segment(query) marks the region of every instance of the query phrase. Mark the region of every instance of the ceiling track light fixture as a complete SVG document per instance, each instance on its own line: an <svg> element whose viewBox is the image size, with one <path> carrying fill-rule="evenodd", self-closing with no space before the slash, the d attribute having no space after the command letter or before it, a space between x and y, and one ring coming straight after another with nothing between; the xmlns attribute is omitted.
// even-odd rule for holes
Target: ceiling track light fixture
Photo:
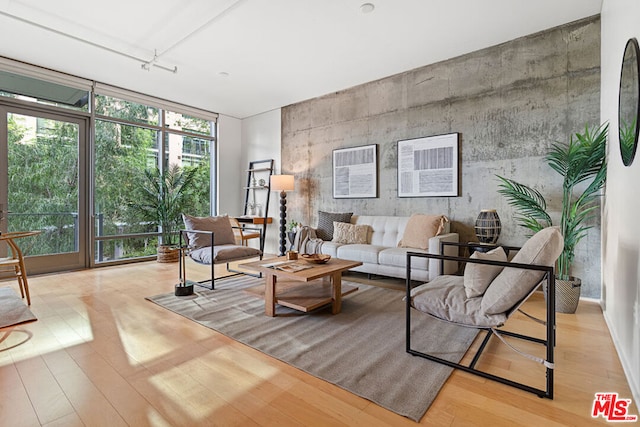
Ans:
<svg viewBox="0 0 640 427"><path fill-rule="evenodd" d="M157 63L158 59L158 57L157 50L154 50L154 56L152 60L146 62L142 62L141 67L143 70L150 71L152 66L172 73L177 74L178 69L176 65L172 68L161 65Z"/></svg>
<svg viewBox="0 0 640 427"><path fill-rule="evenodd" d="M0 16L4 16L23 23L76 41L117 55L137 61L144 61L144 59L134 55L114 49L109 47L53 28L0 10ZM176 74L178 70L176 65L172 68L157 64L158 55L155 52L154 57L151 61L142 62L141 69L149 71L152 66ZM166 49L163 54L167 52Z"/></svg>

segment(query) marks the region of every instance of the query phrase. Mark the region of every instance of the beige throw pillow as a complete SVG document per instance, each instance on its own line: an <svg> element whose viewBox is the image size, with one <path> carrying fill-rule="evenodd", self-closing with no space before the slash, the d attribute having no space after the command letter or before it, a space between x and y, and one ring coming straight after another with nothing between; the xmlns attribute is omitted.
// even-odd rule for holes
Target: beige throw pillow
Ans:
<svg viewBox="0 0 640 427"><path fill-rule="evenodd" d="M235 237L228 216L208 217L196 217L185 214L182 215L186 230L192 230L209 231L214 233L214 245L235 244ZM203 233L186 233L191 245L198 248L211 246L211 236Z"/></svg>
<svg viewBox="0 0 640 427"><path fill-rule="evenodd" d="M501 272L504 267L482 264L467 263L465 267L464 276L464 287L467 298L477 297L483 295L495 277ZM507 255L501 246L485 253L476 251L472 254L470 258L475 259L489 260L507 262Z"/></svg>
<svg viewBox="0 0 640 427"><path fill-rule="evenodd" d="M369 227L368 225L356 225L348 223L338 222L333 221L333 227L334 229L332 242L347 244L366 244Z"/></svg>
<svg viewBox="0 0 640 427"><path fill-rule="evenodd" d="M512 308L539 284L544 274L542 271L528 270L506 267L499 274L492 282L482 298L481 307L486 314L496 314L503 313ZM547 266L553 266L564 248L564 240L558 226L543 229L532 236L523 246L510 262L526 264L535 264Z"/></svg>
<svg viewBox="0 0 640 427"><path fill-rule="evenodd" d="M413 214L409 219L403 234L402 240L398 243L398 247L418 248L424 250L428 249L429 243L429 239L442 233L445 223L449 221L445 215L440 215Z"/></svg>

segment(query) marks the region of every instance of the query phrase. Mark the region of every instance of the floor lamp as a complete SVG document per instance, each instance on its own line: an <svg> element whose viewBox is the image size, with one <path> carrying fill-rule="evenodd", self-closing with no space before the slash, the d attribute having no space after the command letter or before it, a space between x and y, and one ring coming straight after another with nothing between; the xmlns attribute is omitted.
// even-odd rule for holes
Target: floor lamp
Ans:
<svg viewBox="0 0 640 427"><path fill-rule="evenodd" d="M273 191L280 191L280 238L279 242L280 246L280 251L279 255L282 256L285 254L286 244L285 236L286 228L286 192L294 190L294 175L272 175L270 178L270 189Z"/></svg>

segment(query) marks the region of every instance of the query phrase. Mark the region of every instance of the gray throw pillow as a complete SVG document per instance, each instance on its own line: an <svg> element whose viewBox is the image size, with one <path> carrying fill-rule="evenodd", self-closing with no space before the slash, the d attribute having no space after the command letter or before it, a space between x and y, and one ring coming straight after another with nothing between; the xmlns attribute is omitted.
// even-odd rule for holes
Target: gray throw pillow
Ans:
<svg viewBox="0 0 640 427"><path fill-rule="evenodd" d="M214 245L230 244L235 245L235 237L228 216L208 217L196 217L185 214L182 215L186 230L192 230L209 231L214 233ZM187 233L190 245L197 248L207 247L211 245L211 236L203 233Z"/></svg>
<svg viewBox="0 0 640 427"><path fill-rule="evenodd" d="M317 237L325 241L331 241L333 238L334 229L333 222L335 221L337 222L350 223L353 212L345 213L331 213L327 212L319 211L318 228L317 226L316 233Z"/></svg>

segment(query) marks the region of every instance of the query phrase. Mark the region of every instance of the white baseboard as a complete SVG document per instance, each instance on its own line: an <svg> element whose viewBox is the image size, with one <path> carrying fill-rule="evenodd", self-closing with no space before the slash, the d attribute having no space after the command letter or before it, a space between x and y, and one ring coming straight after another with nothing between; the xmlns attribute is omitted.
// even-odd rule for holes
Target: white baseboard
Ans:
<svg viewBox="0 0 640 427"><path fill-rule="evenodd" d="M616 350L628 383L631 390L636 407L640 407L640 385L638 382L640 378L632 376L634 374L639 374L633 370L630 363L625 356L620 350L622 348L617 335L611 325L606 311L604 311L603 316Z"/></svg>

